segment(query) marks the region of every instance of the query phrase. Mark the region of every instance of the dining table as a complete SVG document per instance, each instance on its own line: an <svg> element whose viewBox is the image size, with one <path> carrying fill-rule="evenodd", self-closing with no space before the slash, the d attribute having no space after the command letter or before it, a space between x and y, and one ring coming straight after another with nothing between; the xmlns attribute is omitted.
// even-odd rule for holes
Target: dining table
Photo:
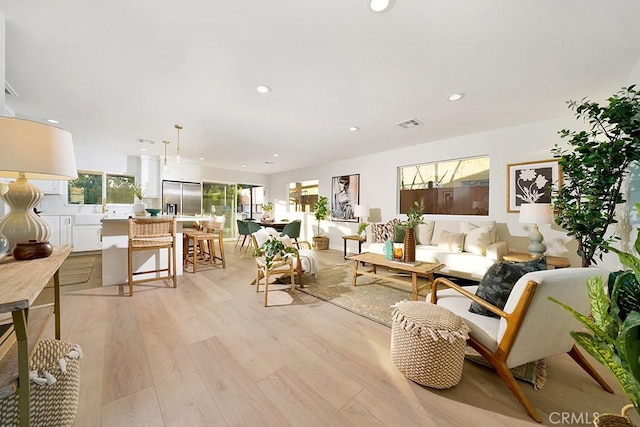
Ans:
<svg viewBox="0 0 640 427"><path fill-rule="evenodd" d="M263 227L271 227L278 231L278 232L282 232L283 228L290 222L285 222L279 221L281 222L275 221L259 221L258 224Z"/></svg>

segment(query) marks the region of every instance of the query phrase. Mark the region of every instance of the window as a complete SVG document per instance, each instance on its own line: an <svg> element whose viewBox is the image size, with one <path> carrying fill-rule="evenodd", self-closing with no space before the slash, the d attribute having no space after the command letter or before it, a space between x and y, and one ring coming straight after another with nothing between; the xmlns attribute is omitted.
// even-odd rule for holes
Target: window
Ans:
<svg viewBox="0 0 640 427"><path fill-rule="evenodd" d="M133 187L135 183L135 179L133 176L127 175L106 174L106 199L107 203L118 204L130 204L134 203Z"/></svg>
<svg viewBox="0 0 640 427"><path fill-rule="evenodd" d="M293 182L289 184L289 211L294 212L311 212L318 199L319 185L319 180L311 180L309 181Z"/></svg>
<svg viewBox="0 0 640 427"><path fill-rule="evenodd" d="M224 237L233 237L233 229L232 225L235 223L235 217L231 214L235 212L236 192L236 184L209 183L203 183L202 200L203 213L214 215L225 215L225 220Z"/></svg>
<svg viewBox="0 0 640 427"><path fill-rule="evenodd" d="M237 212L239 215L243 215L248 218L255 218L262 214L262 205L264 202L265 188L261 186L257 186L249 184L237 184L238 191L237 194Z"/></svg>
<svg viewBox="0 0 640 427"><path fill-rule="evenodd" d="M399 195L400 213L407 213L415 201L424 203L424 214L473 215L488 215L489 205L489 157L479 157L478 158L458 159L449 161L405 166L398 168L399 180Z"/></svg>
<svg viewBox="0 0 640 427"><path fill-rule="evenodd" d="M68 200L69 204L82 204L99 205L102 201L102 182L103 174L100 172L96 172L78 171L78 178L68 182Z"/></svg>

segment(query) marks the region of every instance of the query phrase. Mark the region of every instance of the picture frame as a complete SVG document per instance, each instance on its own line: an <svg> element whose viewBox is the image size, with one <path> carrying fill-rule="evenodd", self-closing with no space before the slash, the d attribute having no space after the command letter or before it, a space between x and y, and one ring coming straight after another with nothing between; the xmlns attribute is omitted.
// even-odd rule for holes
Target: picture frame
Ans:
<svg viewBox="0 0 640 427"><path fill-rule="evenodd" d="M359 204L360 174L351 174L332 177L331 204L331 220L345 222L358 222L360 219L354 216L354 209L355 205Z"/></svg>
<svg viewBox="0 0 640 427"><path fill-rule="evenodd" d="M546 160L507 164L507 212L513 213L520 211L521 204L526 203L551 203L551 199L553 192L561 188L562 182L562 177L559 165L557 159Z"/></svg>

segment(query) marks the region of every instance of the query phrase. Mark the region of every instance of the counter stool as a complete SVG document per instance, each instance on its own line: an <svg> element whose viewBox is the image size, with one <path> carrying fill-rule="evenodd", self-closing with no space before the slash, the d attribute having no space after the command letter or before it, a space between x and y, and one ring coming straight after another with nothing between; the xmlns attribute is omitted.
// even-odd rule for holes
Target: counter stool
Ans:
<svg viewBox="0 0 640 427"><path fill-rule="evenodd" d="M420 384L433 388L440 389L452 387L458 384L461 378L464 360L464 355L469 329L462 319L450 311L438 305L420 301L404 301L395 305L392 315L391 350L391 357L397 368L408 378Z"/></svg>
<svg viewBox="0 0 640 427"><path fill-rule="evenodd" d="M80 364L79 360L82 356L82 352L79 346L58 340L42 340L37 345L33 356L30 361L29 368L32 372L30 382L30 423L34 426L71 426L77 413L79 399L80 377ZM15 393L0 399L0 426L19 426L19 395Z"/></svg>
<svg viewBox="0 0 640 427"><path fill-rule="evenodd" d="M192 265L192 273L197 272L197 266L199 258L203 262L208 262L214 266L220 260L223 268L226 268L226 262L224 252L223 236L225 216L214 217L214 221L207 221L202 229L195 229L183 231L183 250L184 254L183 259L185 270L190 262ZM220 254L216 255L216 242L217 242ZM193 247L192 251L189 250L191 241L193 241Z"/></svg>
<svg viewBox="0 0 640 427"><path fill-rule="evenodd" d="M176 238L176 217L166 218L142 217L144 218L129 218L128 227L128 273L129 295L133 296L133 284L158 280L171 279L173 283L173 288L177 287ZM167 268L160 268L159 260L157 269L142 271L134 271L133 266L133 261L134 253L140 251L160 250L161 249L167 249ZM134 276L149 273L160 273L151 278L134 280ZM161 275L164 271L167 275ZM158 251L158 258L160 255L160 251Z"/></svg>

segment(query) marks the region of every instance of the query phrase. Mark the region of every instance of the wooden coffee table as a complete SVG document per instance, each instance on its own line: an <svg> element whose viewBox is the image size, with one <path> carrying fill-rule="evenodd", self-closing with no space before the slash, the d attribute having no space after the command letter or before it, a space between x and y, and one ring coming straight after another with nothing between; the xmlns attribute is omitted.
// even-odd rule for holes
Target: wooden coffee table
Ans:
<svg viewBox="0 0 640 427"><path fill-rule="evenodd" d="M407 284L412 284L412 297L414 301L418 301L418 292L422 289L430 285L433 280L433 273L446 266L444 264L421 262L414 264L388 260L383 255L372 253L364 253L348 257L348 259L354 260L354 269L352 285L356 286L357 276L366 276L377 277L386 280L406 285ZM384 267L404 273L411 274L411 282L393 277L385 276L381 276L377 274L377 266ZM418 276L428 279L429 282L419 287L417 281ZM372 270L364 270L359 268L361 262L371 264Z"/></svg>

